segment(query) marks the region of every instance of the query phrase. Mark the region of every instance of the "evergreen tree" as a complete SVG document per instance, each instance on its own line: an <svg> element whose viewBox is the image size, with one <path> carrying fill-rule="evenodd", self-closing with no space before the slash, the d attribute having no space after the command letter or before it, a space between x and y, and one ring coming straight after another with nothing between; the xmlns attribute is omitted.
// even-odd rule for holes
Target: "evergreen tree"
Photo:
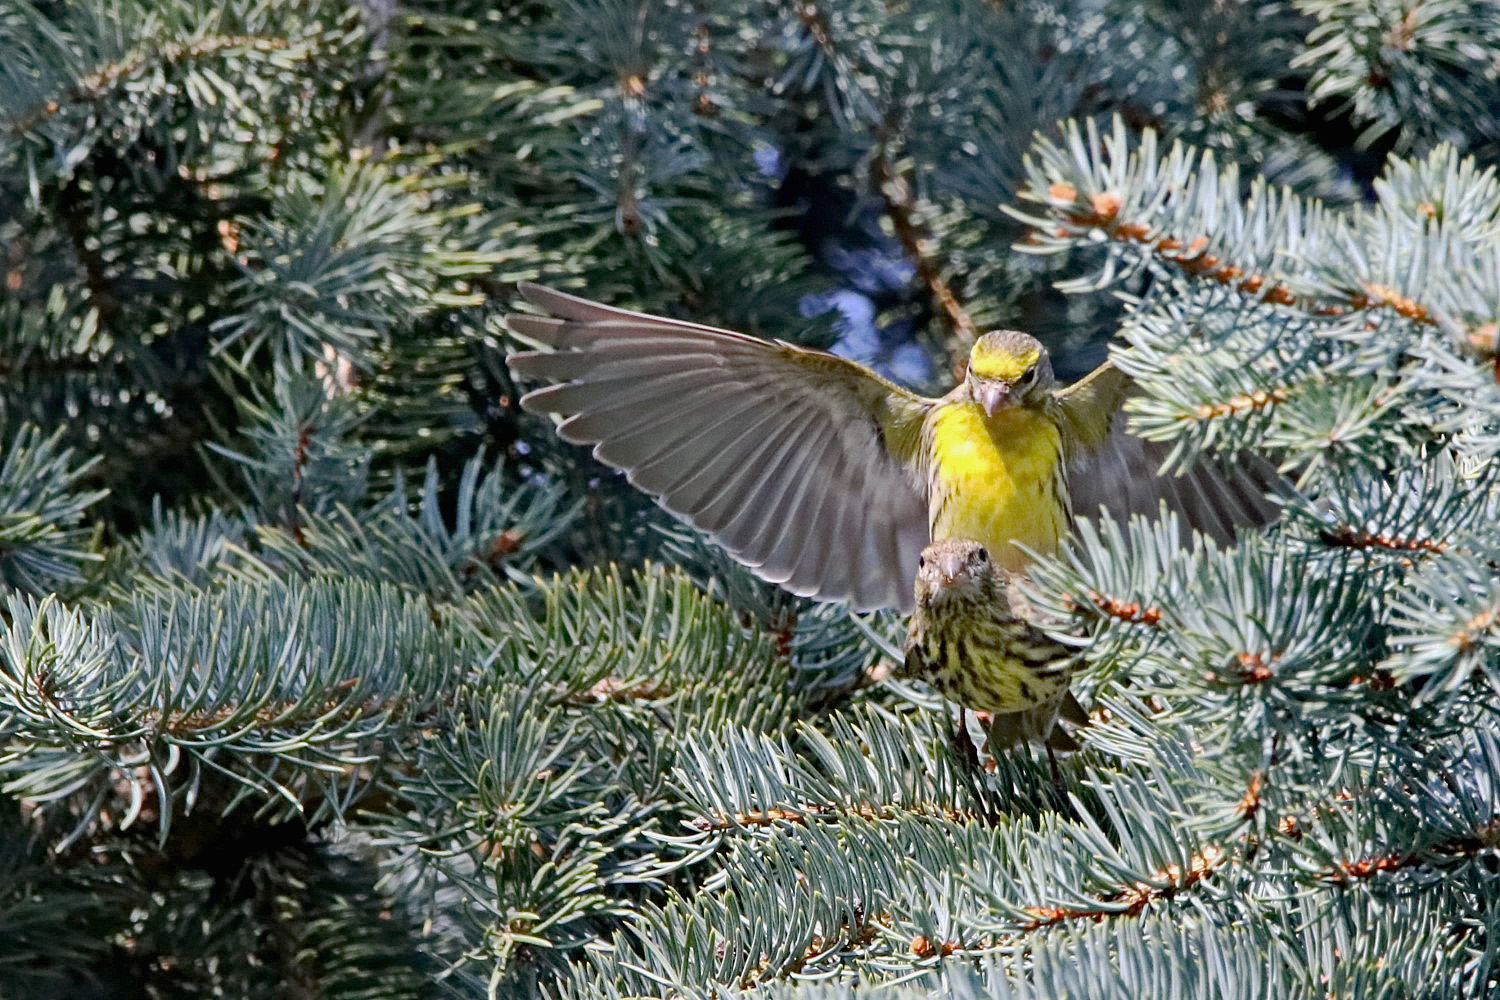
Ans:
<svg viewBox="0 0 1500 1000"><path fill-rule="evenodd" d="M0 1L0 949L0 997L578 997L1477 997L1500 990L1500 731L1500 492L1500 6L1493 0L1030 0L991 2L556 0L521 2ZM798 600L758 582L517 406L501 320L521 279L539 279L604 300L843 351L932 389L984 328L1019 326L1045 339L1068 378L1110 355L1146 388L1130 419L1185 464L1208 452L1274 454L1298 485L1276 527L1231 549L1177 547L1172 524L1082 524L1072 549L1036 569L1036 601L1082 646L1077 691L1096 717L1054 791L1043 752L1024 749L972 769L952 750L948 706L884 675L901 621Z"/></svg>

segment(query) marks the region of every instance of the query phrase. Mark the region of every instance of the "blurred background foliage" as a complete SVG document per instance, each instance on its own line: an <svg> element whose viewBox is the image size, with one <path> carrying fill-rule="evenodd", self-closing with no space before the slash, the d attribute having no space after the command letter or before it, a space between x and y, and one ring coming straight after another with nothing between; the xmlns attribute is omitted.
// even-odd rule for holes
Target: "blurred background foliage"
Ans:
<svg viewBox="0 0 1500 1000"><path fill-rule="evenodd" d="M1500 441L1500 6L1493 0L940 0L534 0L530 2L0 1L0 939L0 997L579 997L1474 997L1500 989L1497 464ZM1113 354L1148 390L1131 419L1186 460L1207 449L1282 455L1301 490L1268 536L1180 553L1160 525L1086 526L1071 553L1038 568L1038 602L1086 644L1078 692L1097 712L1058 796L1032 751L967 769L952 751L943 704L884 675L900 621L797 600L760 584L517 405L502 322L519 280L540 280L614 303L838 350L923 391L944 389L974 334L1001 325L1036 332L1071 379Z"/></svg>

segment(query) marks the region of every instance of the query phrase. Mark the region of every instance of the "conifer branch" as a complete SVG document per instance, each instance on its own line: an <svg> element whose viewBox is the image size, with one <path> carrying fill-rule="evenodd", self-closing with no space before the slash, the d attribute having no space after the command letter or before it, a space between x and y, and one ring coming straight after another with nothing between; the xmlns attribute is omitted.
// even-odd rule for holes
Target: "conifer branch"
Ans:
<svg viewBox="0 0 1500 1000"><path fill-rule="evenodd" d="M1088 605L1108 617L1133 624L1140 624L1154 629L1162 627L1163 614L1160 608L1149 606L1142 606L1139 602L1129 601L1103 594L1089 589L1086 593ZM1079 609L1083 607L1072 597L1064 598L1072 608Z"/></svg>
<svg viewBox="0 0 1500 1000"><path fill-rule="evenodd" d="M636 188L642 139L634 127L623 124L619 152L619 164L616 179L616 223L621 233L632 237L640 235L644 224ZM621 80L622 99L628 106L639 102L646 95L645 80L638 75L631 75Z"/></svg>
<svg viewBox="0 0 1500 1000"><path fill-rule="evenodd" d="M401 709L404 699L372 696L361 702L351 702L346 699L330 697L318 702L303 700L243 704L222 701L212 707L163 712L154 708L142 713L141 722L152 731L177 737L196 735L213 731L231 720L249 715L257 724L267 728L299 726L322 719L350 723ZM351 691L361 684L360 678L348 678L329 689L330 694Z"/></svg>
<svg viewBox="0 0 1500 1000"><path fill-rule="evenodd" d="M1287 400L1291 394L1289 389L1279 387L1271 390L1258 390L1252 393L1237 396L1219 403L1199 405L1193 410L1180 414L1177 419L1185 421L1193 420L1204 421L1244 415L1265 410Z"/></svg>
<svg viewBox="0 0 1500 1000"><path fill-rule="evenodd" d="M296 543L301 546L306 544L301 521L301 510L304 499L304 488L314 431L311 425L304 424L296 428L297 433L290 466L291 486L286 515L288 532Z"/></svg>
<svg viewBox="0 0 1500 1000"><path fill-rule="evenodd" d="M1376 669L1367 674L1357 674L1350 677L1348 682L1351 687L1363 686L1372 691L1386 691L1395 687L1397 682L1394 676L1387 670Z"/></svg>
<svg viewBox="0 0 1500 1000"><path fill-rule="evenodd" d="M720 109L711 92L714 84L711 62L713 25L709 3L705 0L695 0L693 10L697 22L693 30L693 81L696 92L693 103L693 114L709 119L718 118Z"/></svg>
<svg viewBox="0 0 1500 1000"><path fill-rule="evenodd" d="M1022 195L1042 202L1055 211L1064 226L1050 232L1057 240L1070 240L1096 230L1105 233L1111 240L1134 246L1190 276L1204 278L1269 304L1317 309L1295 294L1286 284L1272 276L1226 262L1220 256L1207 252L1211 239L1202 235L1190 238L1158 233L1148 220L1121 219L1122 198L1111 191L1081 192L1067 181L1057 181L1048 187L1045 197L1038 197L1025 190ZM1029 245L1039 243L1034 231L1022 240Z"/></svg>
<svg viewBox="0 0 1500 1000"><path fill-rule="evenodd" d="M1259 271L1250 271L1208 251L1210 237L1201 235L1190 239L1159 233L1146 221L1120 219L1121 198L1112 192L1097 192L1087 196L1086 208L1067 208L1083 200L1071 185L1059 182L1049 189L1047 199L1069 228L1059 228L1052 234L1059 239L1069 239L1097 229L1116 242L1131 244L1190 277L1205 279L1270 305L1299 308L1315 316L1334 316L1386 309L1420 325L1437 325L1440 321L1434 309L1379 283L1361 282L1358 291L1350 290L1341 302L1294 293L1287 279Z"/></svg>
<svg viewBox="0 0 1500 1000"><path fill-rule="evenodd" d="M1243 684L1258 684L1268 682L1275 677L1275 665L1282 657L1281 653L1274 651L1243 651L1235 654L1232 672L1229 677ZM1225 676L1212 671L1205 672L1205 679L1211 682L1226 680Z"/></svg>
<svg viewBox="0 0 1500 1000"><path fill-rule="evenodd" d="M920 934L913 936L908 946L912 954L919 959L946 958L966 949L959 941L949 939L935 942L925 935Z"/></svg>
<svg viewBox="0 0 1500 1000"><path fill-rule="evenodd" d="M1305 276L1279 274L1230 258L1231 248L1240 241L1264 259L1269 235L1251 227L1284 225L1276 211L1290 209L1311 228L1319 219L1316 206L1300 202L1289 192L1256 191L1249 206L1232 205L1229 213L1194 211L1203 203L1237 184L1238 172L1232 167L1216 180L1202 180L1202 174L1218 171L1211 157L1176 146L1160 157L1152 134L1132 153L1122 123L1117 119L1114 131L1101 139L1091 127L1086 141L1073 126L1070 135L1075 143L1084 143L1088 161L1080 160L1047 142L1040 145L1040 162L1032 165L1030 186L1021 190L1021 199L1045 205L1045 218L1012 213L1032 228L1020 245L1048 253L1095 239L1100 235L1171 271L1237 291L1253 301L1298 310L1310 316L1331 318L1385 310L1419 325L1466 330L1465 322L1382 281L1350 274L1318 283L1317 291L1297 291ZM1191 224L1207 217L1218 221L1218 229L1193 235L1163 229L1163 224ZM1129 158L1128 168L1121 172L1112 161ZM1436 211L1430 203L1423 203L1429 216ZM1150 189L1158 184L1167 188L1164 194ZM1215 242L1227 249L1210 251Z"/></svg>
<svg viewBox="0 0 1500 1000"><path fill-rule="evenodd" d="M970 349L979 334L973 319L959 301L944 275L932 235L919 220L911 183L890 162L888 152L893 123L887 120L871 160L872 179L897 240L914 268L947 333L945 341L949 363L956 379L962 379Z"/></svg>
<svg viewBox="0 0 1500 1000"><path fill-rule="evenodd" d="M1500 603L1496 603L1482 609L1460 625L1445 641L1461 652L1467 652L1473 649L1481 637L1495 629L1497 622L1500 622Z"/></svg>
<svg viewBox="0 0 1500 1000"><path fill-rule="evenodd" d="M195 61L218 56L237 50L260 53L282 52L292 48L295 42L288 38L248 35L204 37L189 43L169 42L157 47L132 52L124 59L103 65L85 75L65 93L14 115L4 123L4 128L13 135L29 133L44 121L70 105L99 102L105 100L125 80L150 67L170 69ZM308 47L299 57L308 60L315 54L316 48ZM297 39L295 45L307 45L310 39Z"/></svg>
<svg viewBox="0 0 1500 1000"><path fill-rule="evenodd" d="M856 803L850 806L835 806L813 803L806 803L794 808L775 808L710 817L701 817L688 821L691 827L705 833L771 827L782 824L804 825L815 821L853 817L875 821L888 821L905 816L940 819L955 823L978 822L983 819L978 812L939 807L931 804Z"/></svg>
<svg viewBox="0 0 1500 1000"><path fill-rule="evenodd" d="M1493 380L1500 385L1500 323L1491 322L1481 324L1471 331L1466 338L1465 345L1471 354L1480 360L1491 365Z"/></svg>
<svg viewBox="0 0 1500 1000"><path fill-rule="evenodd" d="M830 935L814 935L804 952L777 972L778 977L799 976L811 962L827 956L840 948L866 948L878 939L882 924L889 923L890 914L881 913L873 915L871 919L857 920L853 923L843 923ZM748 989L767 981L767 976L750 976L741 982L742 987Z"/></svg>
<svg viewBox="0 0 1500 1000"><path fill-rule="evenodd" d="M797 5L797 15L804 28L822 50L829 55L834 55L834 47L829 32L827 19L816 0L802 0Z"/></svg>
<svg viewBox="0 0 1500 1000"><path fill-rule="evenodd" d="M1155 873L1148 879L1120 889L1111 895L1099 897L1101 905L1097 907L1046 907L1030 906L1025 910L1035 918L1021 925L1023 930L1032 931L1072 921L1140 916L1153 902L1171 899L1181 892L1210 877L1228 862L1230 856L1221 849L1211 845L1193 855L1187 867L1172 864Z"/></svg>
<svg viewBox="0 0 1500 1000"><path fill-rule="evenodd" d="M1389 551L1422 553L1438 555L1448 552L1451 546L1450 542L1428 538L1415 538L1386 535L1368 532L1347 524L1326 528L1319 533L1319 540L1328 546L1356 549L1376 549Z"/></svg>
<svg viewBox="0 0 1500 1000"><path fill-rule="evenodd" d="M82 265L90 303L97 312L101 323L107 328L112 327L120 312L121 305L102 257L92 238L88 217L88 206L81 189L80 179L74 176L63 188L59 195L59 208L64 226L78 261Z"/></svg>
<svg viewBox="0 0 1500 1000"><path fill-rule="evenodd" d="M1251 774L1244 794L1236 805L1236 811L1248 821L1253 819L1260 811L1262 804L1262 794L1265 783L1265 774L1262 770L1258 769Z"/></svg>
<svg viewBox="0 0 1500 1000"><path fill-rule="evenodd" d="M1024 911L1034 918L1021 924L1020 929L1028 932L1080 920L1095 921L1141 915L1152 903L1169 899L1212 876L1233 860L1233 850L1210 844L1194 855L1186 869L1173 863L1143 880L1098 898L1101 906L1026 907ZM1374 854L1331 862L1308 874L1314 880L1342 885L1409 868L1472 857L1493 850L1497 840L1497 823L1489 822L1478 824L1471 833L1450 837L1419 851ZM1238 810L1249 820L1259 809L1264 776L1256 771ZM1304 837L1302 826L1294 817L1283 817L1277 824L1277 833L1294 841ZM947 951L937 952L928 947L928 954L946 954L960 946L950 942Z"/></svg>
<svg viewBox="0 0 1500 1000"><path fill-rule="evenodd" d="M1443 866L1458 861L1472 859L1492 853L1500 841L1500 826L1493 821L1476 825L1469 833L1448 838L1417 851L1374 854L1338 861L1319 872L1319 878L1337 886L1346 886L1354 882L1371 880L1381 875L1423 866Z"/></svg>

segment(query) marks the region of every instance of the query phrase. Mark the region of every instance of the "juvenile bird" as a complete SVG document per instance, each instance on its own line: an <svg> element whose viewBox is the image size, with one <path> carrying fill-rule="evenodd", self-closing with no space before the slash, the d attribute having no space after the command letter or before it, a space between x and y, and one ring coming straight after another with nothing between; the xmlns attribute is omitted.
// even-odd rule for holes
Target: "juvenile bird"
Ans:
<svg viewBox="0 0 1500 1000"><path fill-rule="evenodd" d="M1108 362L1068 389L1057 390L1048 354L1036 338L1014 331L990 332L975 341L964 379L943 398L926 398L893 384L862 365L827 353L692 323L619 309L526 282L521 294L552 316L513 314L506 319L513 332L543 349L512 354L508 362L515 375L545 382L520 400L525 410L559 416L562 439L592 446L594 454L677 516L708 533L758 576L798 594L847 602L857 608L893 607L909 611L918 555L929 540L965 536L983 543L1001 569L1022 570L1027 559L1019 544L1041 553L1054 552L1075 515L1156 515L1162 500L1188 526L1228 542L1237 526L1265 524L1277 510L1265 497L1274 472L1267 463L1199 463L1182 476L1158 473L1168 448L1128 433L1120 406L1133 390L1130 379Z"/></svg>
<svg viewBox="0 0 1500 1000"><path fill-rule="evenodd" d="M986 547L970 539L949 539L929 545L921 554L914 587L915 599L900 675L925 681L938 693L966 708L993 713L990 734L990 753L1028 740L1053 750L1078 750L1074 738L1058 722L1059 716L1083 726L1089 719L1068 688L1074 662L1074 650L1051 638L1020 614L1030 607L1015 586L1015 578L995 564Z"/></svg>

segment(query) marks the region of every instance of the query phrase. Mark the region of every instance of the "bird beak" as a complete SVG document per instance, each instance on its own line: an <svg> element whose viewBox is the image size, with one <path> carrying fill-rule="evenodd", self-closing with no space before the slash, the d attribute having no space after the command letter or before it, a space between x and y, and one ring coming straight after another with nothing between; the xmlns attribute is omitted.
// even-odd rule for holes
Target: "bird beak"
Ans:
<svg viewBox="0 0 1500 1000"><path fill-rule="evenodd" d="M978 400L985 412L987 417L993 417L997 410L1009 404L1011 397L1011 386L1004 383L988 383L981 386L978 390Z"/></svg>
<svg viewBox="0 0 1500 1000"><path fill-rule="evenodd" d="M958 554L945 554L940 560L937 567L943 579L945 585L951 585L956 582L964 567L964 561L962 556Z"/></svg>

